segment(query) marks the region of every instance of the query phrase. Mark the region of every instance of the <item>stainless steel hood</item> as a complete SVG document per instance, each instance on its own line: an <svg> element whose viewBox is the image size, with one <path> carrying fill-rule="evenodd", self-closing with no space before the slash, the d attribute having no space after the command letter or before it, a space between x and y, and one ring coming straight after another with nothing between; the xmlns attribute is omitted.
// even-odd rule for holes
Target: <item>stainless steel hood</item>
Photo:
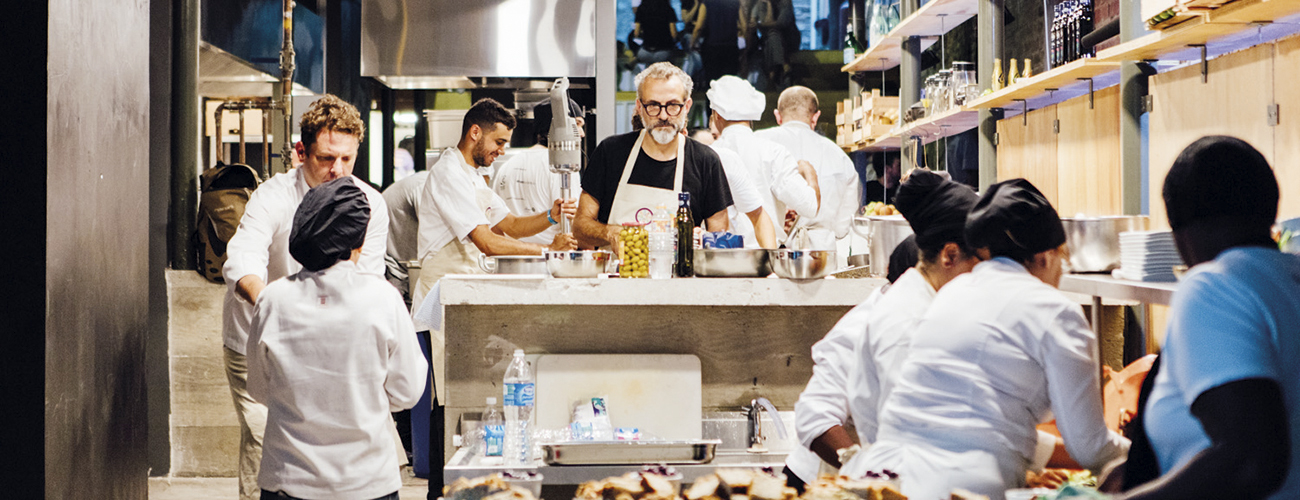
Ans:
<svg viewBox="0 0 1300 500"><path fill-rule="evenodd" d="M460 88L464 88L465 77L552 78L560 76L595 77L597 52L596 35L597 0L369 0L362 2L361 73L384 81L391 86L434 88L426 85L444 85L450 82L462 82Z"/></svg>

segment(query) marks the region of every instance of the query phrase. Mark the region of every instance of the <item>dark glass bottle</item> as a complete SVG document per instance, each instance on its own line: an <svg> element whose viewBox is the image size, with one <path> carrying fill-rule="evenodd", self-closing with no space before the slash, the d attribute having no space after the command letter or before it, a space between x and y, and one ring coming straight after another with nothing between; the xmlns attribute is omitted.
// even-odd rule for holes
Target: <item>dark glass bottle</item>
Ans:
<svg viewBox="0 0 1300 500"><path fill-rule="evenodd" d="M678 236L677 251L677 261L675 267L675 276L680 277L693 277L694 231L695 225L689 204L690 196L688 192L679 193L679 205L675 219Z"/></svg>
<svg viewBox="0 0 1300 500"><path fill-rule="evenodd" d="M858 40L850 26L845 38L843 52L844 64L851 64L856 58L857 54L864 52L864 48Z"/></svg>

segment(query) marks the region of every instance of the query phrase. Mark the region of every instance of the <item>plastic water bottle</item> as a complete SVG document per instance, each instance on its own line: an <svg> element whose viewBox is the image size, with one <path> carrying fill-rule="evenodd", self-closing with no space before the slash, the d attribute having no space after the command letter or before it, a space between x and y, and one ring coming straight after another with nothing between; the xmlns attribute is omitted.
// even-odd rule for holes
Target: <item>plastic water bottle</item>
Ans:
<svg viewBox="0 0 1300 500"><path fill-rule="evenodd" d="M535 380L522 349L515 349L512 360L505 373L503 381L504 404L505 414L504 461L505 465L528 465L531 461L531 429L530 423L534 406L535 388Z"/></svg>
<svg viewBox="0 0 1300 500"><path fill-rule="evenodd" d="M487 457L499 457L503 456L503 441L505 433L503 416L497 409L496 402L496 398L489 396L486 400L486 407L482 419L482 425L484 434L483 451L483 455Z"/></svg>
<svg viewBox="0 0 1300 500"><path fill-rule="evenodd" d="M649 238L649 274L652 279L665 279L673 277L675 260L677 256L676 247L677 243L676 228L671 214L665 206L661 205L654 211L654 218L650 225Z"/></svg>

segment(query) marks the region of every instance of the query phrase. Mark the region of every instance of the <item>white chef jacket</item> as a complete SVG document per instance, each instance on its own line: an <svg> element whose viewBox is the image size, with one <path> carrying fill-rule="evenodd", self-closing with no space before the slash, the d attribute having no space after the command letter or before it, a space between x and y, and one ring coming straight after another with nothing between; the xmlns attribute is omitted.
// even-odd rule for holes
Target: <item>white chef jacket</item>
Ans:
<svg viewBox="0 0 1300 500"><path fill-rule="evenodd" d="M863 455L863 470L891 469L903 476L903 494L913 498L943 498L958 486L1000 500L1006 489L1020 486L1037 450L1039 440L1035 426L1055 417L1070 455L1085 467L1095 470L1127 453L1128 441L1104 426L1096 354L1097 342L1079 306L1008 258L998 258L978 264L973 271L949 282L935 297L911 339L910 351L881 412L876 444Z"/></svg>
<svg viewBox="0 0 1300 500"><path fill-rule="evenodd" d="M223 276L228 289L224 300L223 315L223 338L225 347L241 354L245 353L253 306L235 294L235 284L245 276L256 275L268 283L297 272L303 268L289 253L288 244L295 212L309 188L302 174L302 168L296 168L288 172L278 174L260 185L253 193L248 202L236 233L227 246L228 259L223 267ZM385 271L384 257L386 250L389 219L387 206L382 195L363 181L351 177L366 195L371 212L360 259L360 270L382 277Z"/></svg>
<svg viewBox="0 0 1300 500"><path fill-rule="evenodd" d="M280 491L298 498L341 499L375 498L398 491L402 487L396 447L390 432L390 413L410 408L420 399L427 381L427 366L400 294L380 277L363 272L351 261L342 261L318 273L306 270L270 284L258 298L248 344L248 393L269 410L257 485L265 491Z"/></svg>
<svg viewBox="0 0 1300 500"><path fill-rule="evenodd" d="M778 239L784 239L783 223L786 208L794 210L802 217L815 217L818 212L818 201L816 192L798 172L798 161L783 147L773 142L759 138L747 125L729 125L712 145L716 149L728 149L736 153L743 159L752 179L758 186L765 210L773 220Z"/></svg>
<svg viewBox="0 0 1300 500"><path fill-rule="evenodd" d="M409 291L407 262L418 258L418 214L419 198L428 175L428 171L422 171L398 180L382 192L388 207L389 221L385 260L388 278L404 295Z"/></svg>
<svg viewBox="0 0 1300 500"><path fill-rule="evenodd" d="M719 156L732 196L733 204L727 207L728 212L730 232L742 236L745 248L760 248L756 236L756 230L747 214L763 206L763 198L745 166L744 161L737 153L725 148L712 148Z"/></svg>
<svg viewBox="0 0 1300 500"><path fill-rule="evenodd" d="M437 162L429 170L430 174L424 186L419 207L419 255L421 259L428 257L439 251L454 239L460 239L465 245L474 245L468 235L479 225L494 226L503 220L510 212L505 201L488 188L479 174L466 162L458 149L453 147L444 151ZM486 215L480 207L477 197L480 193L490 199Z"/></svg>
<svg viewBox="0 0 1300 500"><path fill-rule="evenodd" d="M549 150L543 147L534 147L516 154L498 168L492 180L492 190L503 199L510 212L522 216L528 216L548 211L552 208L554 200L561 198L562 180L560 174L551 171L549 161ZM535 235L519 238L522 241L547 246L553 243L555 236L560 233L561 226L556 224ZM581 191L580 174L575 172L571 174L571 197L576 198Z"/></svg>
<svg viewBox="0 0 1300 500"><path fill-rule="evenodd" d="M797 121L788 121L780 126L755 132L756 136L784 146L796 160L805 160L812 164L817 173L822 207L814 217L804 223L809 229L809 235L813 242L814 248L832 250L836 249L835 240L842 239L848 235L853 217L860 206L860 184L851 159L831 140L815 132L807 122Z"/></svg>
<svg viewBox="0 0 1300 500"><path fill-rule="evenodd" d="M854 362L854 347L867 333L867 319L884 291L883 287L875 290L861 303L853 308L840 319L822 340L812 346L813 375L795 405L795 417L796 433L802 447L791 451L785 463L802 481L809 482L817 478L822 460L811 449L812 442L835 425L844 425L852 419L856 428L859 417L849 406L850 378L854 376L858 366ZM860 433L859 438L864 447L869 445L869 441L862 441Z"/></svg>

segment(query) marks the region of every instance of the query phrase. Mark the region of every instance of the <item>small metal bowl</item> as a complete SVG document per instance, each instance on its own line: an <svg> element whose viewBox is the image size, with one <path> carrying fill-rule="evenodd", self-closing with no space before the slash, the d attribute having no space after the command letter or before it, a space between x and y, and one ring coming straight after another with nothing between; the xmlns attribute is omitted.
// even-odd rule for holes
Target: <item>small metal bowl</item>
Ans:
<svg viewBox="0 0 1300 500"><path fill-rule="evenodd" d="M552 277L559 278L593 278L605 272L607 264L611 258L611 252L600 250L576 250L572 251L549 251L545 253L547 269Z"/></svg>
<svg viewBox="0 0 1300 500"><path fill-rule="evenodd" d="M773 270L779 277L796 280L805 280L818 279L830 274L833 270L836 252L831 250L802 250L778 249L769 251L769 261Z"/></svg>
<svg viewBox="0 0 1300 500"><path fill-rule="evenodd" d="M847 258L847 262L848 266L853 267L865 267L869 265L869 260L870 254L854 254L856 255L851 255Z"/></svg>
<svg viewBox="0 0 1300 500"><path fill-rule="evenodd" d="M703 277L765 277L771 273L768 252L763 249L695 249L694 254L693 270L696 276Z"/></svg>

